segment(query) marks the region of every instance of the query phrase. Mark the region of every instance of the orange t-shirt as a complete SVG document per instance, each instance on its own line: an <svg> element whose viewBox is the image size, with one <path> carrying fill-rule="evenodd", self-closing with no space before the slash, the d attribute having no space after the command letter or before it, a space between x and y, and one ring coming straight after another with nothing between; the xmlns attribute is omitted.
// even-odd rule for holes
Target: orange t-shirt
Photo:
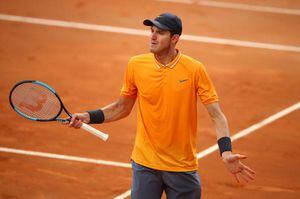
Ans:
<svg viewBox="0 0 300 199"><path fill-rule="evenodd" d="M142 165L159 170L172 171L187 171L196 170L198 166L196 157L197 125L197 96L199 96L203 104L207 104L218 101L217 95L213 85L203 65L194 59L182 54L179 51L176 57L169 65L164 66L157 61L152 53L135 56L130 59L125 74L124 82L120 95L138 98L138 114L137 129L135 143L131 158L136 162Z"/></svg>

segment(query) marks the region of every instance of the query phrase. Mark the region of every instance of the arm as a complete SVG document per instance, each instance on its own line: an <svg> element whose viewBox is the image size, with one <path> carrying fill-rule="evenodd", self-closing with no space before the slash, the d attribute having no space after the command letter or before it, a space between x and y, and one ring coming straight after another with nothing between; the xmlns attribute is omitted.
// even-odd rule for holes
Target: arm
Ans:
<svg viewBox="0 0 300 199"><path fill-rule="evenodd" d="M120 96L120 97L117 101L102 108L102 112L103 110L105 117L105 121L103 122L110 122L119 120L129 115L133 107L136 100L136 97L130 97Z"/></svg>
<svg viewBox="0 0 300 199"><path fill-rule="evenodd" d="M220 107L218 102L214 102L216 103L213 103L206 105L206 107L211 119L212 119L215 129L216 129L217 139L219 139L223 137L230 137L230 133L229 131L228 124L227 120Z"/></svg>
<svg viewBox="0 0 300 199"><path fill-rule="evenodd" d="M136 100L136 97L130 97L120 96L120 98L116 101L108 105L101 109L103 111L105 119L104 122L110 122L119 120L129 115L133 107ZM90 123L90 115L86 112L82 113L77 113L73 114L71 120L69 124L70 127L79 128L81 127L83 121L85 123Z"/></svg>
<svg viewBox="0 0 300 199"><path fill-rule="evenodd" d="M254 176L253 176L255 172L241 162L240 160L243 159L247 158L246 156L238 154L234 154L230 151L224 151L221 155L224 163L227 168L235 177L238 183L242 180L241 179L245 180L247 182L254 179ZM213 122L216 131L218 141L221 138L226 137L230 137L230 134L227 120L220 107L218 102L217 102L206 105L207 110Z"/></svg>

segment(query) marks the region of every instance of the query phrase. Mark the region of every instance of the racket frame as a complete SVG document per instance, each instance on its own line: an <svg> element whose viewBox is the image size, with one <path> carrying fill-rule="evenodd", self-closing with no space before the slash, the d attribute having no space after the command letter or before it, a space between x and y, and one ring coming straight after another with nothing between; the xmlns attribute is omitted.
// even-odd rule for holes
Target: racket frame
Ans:
<svg viewBox="0 0 300 199"><path fill-rule="evenodd" d="M69 122L71 117L72 117L70 113L65 107L61 99L54 89L45 83L42 82L37 80L25 80L15 84L14 86L11 90L9 96L9 101L13 109L20 115L30 120L44 122L54 121L63 122ZM55 117L48 119L40 119L28 116L22 112L16 107L14 105L11 98L14 90L15 90L15 88L24 83L31 83L39 85L49 90L56 96L59 101L60 105L60 109ZM98 130L88 125L89 124L82 123L82 124L81 128L98 137L105 141L108 139L109 135ZM66 119L59 118L59 116L62 112L63 109L70 118Z"/></svg>
<svg viewBox="0 0 300 199"><path fill-rule="evenodd" d="M67 122L71 120L69 119L65 119L59 118L59 116L62 112L63 109L69 117L72 117L70 113L65 107L61 99L54 89L45 83L37 80L24 80L15 84L11 90L9 96L9 100L10 104L15 111L20 115L28 119L35 121L44 122L54 121L63 122ZM11 98L14 90L15 90L15 88L24 83L31 83L39 85L49 90L56 96L59 101L60 105L60 109L57 114L53 118L47 119L40 119L32 117L29 116L18 110L18 108L14 106L14 105Z"/></svg>

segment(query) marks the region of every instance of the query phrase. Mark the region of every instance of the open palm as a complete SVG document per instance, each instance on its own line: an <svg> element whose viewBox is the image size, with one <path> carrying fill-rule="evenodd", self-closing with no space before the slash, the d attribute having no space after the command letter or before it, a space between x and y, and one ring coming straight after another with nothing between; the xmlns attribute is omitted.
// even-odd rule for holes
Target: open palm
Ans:
<svg viewBox="0 0 300 199"><path fill-rule="evenodd" d="M243 159L246 159L247 157L248 156L237 154L228 153L223 155L222 154L222 158L224 163L226 167L235 177L238 183L240 183L242 179L247 182L251 181L249 180L254 180L254 176L255 172L240 161Z"/></svg>

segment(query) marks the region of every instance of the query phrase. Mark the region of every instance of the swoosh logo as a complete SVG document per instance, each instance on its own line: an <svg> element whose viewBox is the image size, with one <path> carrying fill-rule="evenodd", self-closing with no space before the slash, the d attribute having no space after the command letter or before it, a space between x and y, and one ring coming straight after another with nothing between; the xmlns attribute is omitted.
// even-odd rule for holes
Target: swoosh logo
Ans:
<svg viewBox="0 0 300 199"><path fill-rule="evenodd" d="M189 79L183 79L178 81L180 82L178 83L182 83L188 80Z"/></svg>

